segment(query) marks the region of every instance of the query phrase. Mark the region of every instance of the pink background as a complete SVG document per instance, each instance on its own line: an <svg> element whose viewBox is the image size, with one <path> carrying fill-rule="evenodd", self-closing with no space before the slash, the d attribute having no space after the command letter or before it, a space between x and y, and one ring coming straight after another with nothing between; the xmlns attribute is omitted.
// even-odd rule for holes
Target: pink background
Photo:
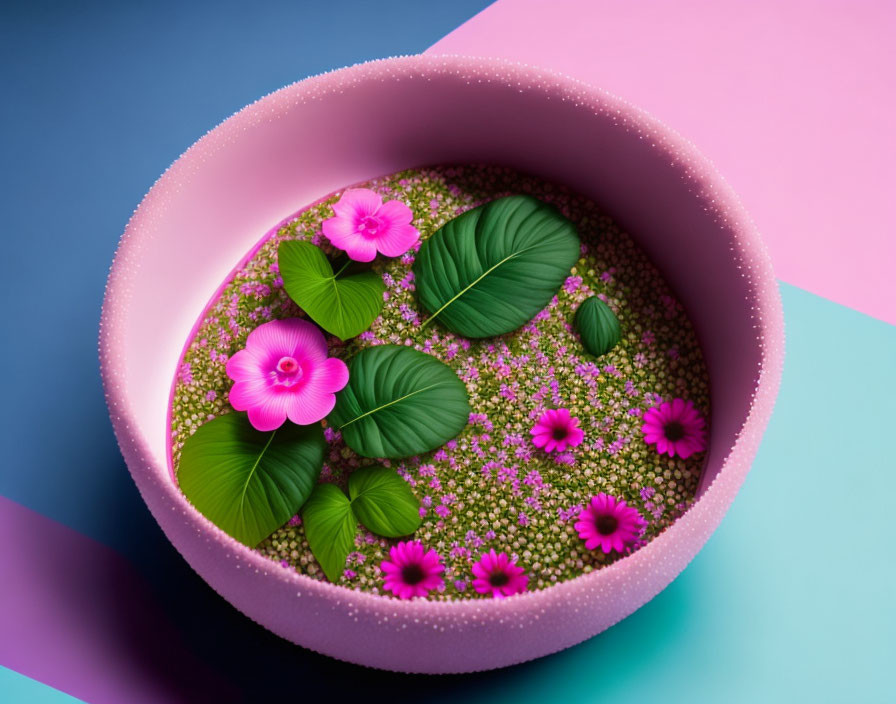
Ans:
<svg viewBox="0 0 896 704"><path fill-rule="evenodd" d="M699 146L736 190L769 247L777 275L785 281L896 325L896 288L892 272L896 259L896 76L893 47L896 42L896 2L769 1L745 2L638 0L500 0L433 46L428 52L501 57L554 69L608 90L650 112Z"/></svg>

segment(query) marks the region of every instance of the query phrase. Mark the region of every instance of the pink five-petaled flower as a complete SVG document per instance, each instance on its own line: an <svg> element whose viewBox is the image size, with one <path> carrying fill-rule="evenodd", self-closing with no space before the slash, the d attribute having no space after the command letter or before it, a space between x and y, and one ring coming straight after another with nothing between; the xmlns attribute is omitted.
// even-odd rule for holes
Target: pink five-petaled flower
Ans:
<svg viewBox="0 0 896 704"><path fill-rule="evenodd" d="M697 452L703 451L706 447L705 434L705 421L691 402L676 398L649 409L643 415L642 430L646 444L655 444L658 454L666 453L671 457L678 456L685 459Z"/></svg>
<svg viewBox="0 0 896 704"><path fill-rule="evenodd" d="M531 431L534 445L548 452L556 451L563 452L568 446L573 447L578 446L584 438L584 432L578 427L579 419L570 416L569 410L560 408L548 410L543 413Z"/></svg>
<svg viewBox="0 0 896 704"><path fill-rule="evenodd" d="M322 420L335 406L335 393L347 384L349 376L347 366L342 360L327 357L327 345L324 336L316 326L305 320L294 318L263 323L248 335L245 348L232 355L226 364L226 372L235 382L229 393L229 401L236 410L245 410L252 425L259 431L270 431L280 427L287 418L298 425L308 425Z"/></svg>
<svg viewBox="0 0 896 704"><path fill-rule="evenodd" d="M494 598L499 599L526 591L528 582L524 569L515 564L504 552L498 553L493 549L486 553L482 554L480 560L472 565L472 571L475 578L472 583L475 590L481 594L491 594Z"/></svg>
<svg viewBox="0 0 896 704"><path fill-rule="evenodd" d="M424 597L433 589L441 587L444 583L441 575L445 569L438 554L432 549L427 551L421 542L416 540L398 543L390 549L389 558L381 563L381 569L385 575L384 580L384 588L392 592L401 599L409 599L415 597Z"/></svg>
<svg viewBox="0 0 896 704"><path fill-rule="evenodd" d="M353 261L371 262L379 252L388 257L401 256L419 241L419 231L410 224L413 219L413 213L405 203L395 200L383 203L381 196L369 189L347 189L339 201L332 206L335 216L324 221L322 225L323 232L333 245L344 250Z"/></svg>
<svg viewBox="0 0 896 704"><path fill-rule="evenodd" d="M575 525L579 537L585 541L585 547L590 551L599 546L604 553L608 554L613 550L622 553L628 550L638 540L647 524L637 509L626 505L625 500L615 498L602 492L591 499L590 503L579 513Z"/></svg>

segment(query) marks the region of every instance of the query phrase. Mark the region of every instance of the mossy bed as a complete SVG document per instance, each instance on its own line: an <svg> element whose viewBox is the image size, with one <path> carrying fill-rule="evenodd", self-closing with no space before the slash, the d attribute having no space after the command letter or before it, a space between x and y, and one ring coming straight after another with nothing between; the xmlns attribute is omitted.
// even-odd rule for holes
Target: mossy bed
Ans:
<svg viewBox="0 0 896 704"><path fill-rule="evenodd" d="M326 432L330 447L320 480L343 484L354 468L377 463L395 467L421 501L422 524L414 536L439 552L446 566L444 590L430 594L430 599L484 598L470 587L472 563L491 548L514 555L529 576L529 589L540 589L602 567L625 556L587 550L573 527L577 513L598 491L620 497L639 510L648 524L642 543L653 539L687 509L697 489L705 452L683 459L659 454L643 440L640 417L645 409L676 397L691 400L706 419L710 410L708 375L693 326L662 277L636 243L591 201L558 185L500 166L449 166L408 170L361 184L388 199L399 199L410 205L423 240L460 213L498 197L524 192L554 205L577 226L582 242L582 256L550 305L516 332L485 340L464 340L435 324L422 330L411 270L414 253L373 263L387 286L384 311L369 330L346 343L330 337L331 354L347 360L364 347L385 343L410 345L449 364L466 384L472 409L469 425L455 438L437 451L399 461L358 458L330 428ZM341 191L298 213L266 235L263 243L236 272L204 313L193 338L189 340L174 382L171 415L172 462L176 473L182 444L202 423L230 411L225 361L244 345L249 331L268 320L303 316L283 289L276 263L278 243L288 239L306 239L332 253L320 229ZM623 329L620 344L599 359L586 353L572 326L576 308L592 294L601 297L615 313ZM338 583L348 588L383 594L380 566L393 542L361 530ZM256 547L258 552L281 565L316 579L325 579L307 544L298 515ZM580 446L549 456L533 447L529 432L544 408L565 407L580 420L586 438Z"/></svg>

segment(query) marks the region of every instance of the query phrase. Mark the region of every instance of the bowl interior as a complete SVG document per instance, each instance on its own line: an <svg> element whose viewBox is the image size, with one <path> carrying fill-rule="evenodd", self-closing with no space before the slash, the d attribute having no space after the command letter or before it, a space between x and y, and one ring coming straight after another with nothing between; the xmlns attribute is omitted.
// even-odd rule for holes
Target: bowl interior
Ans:
<svg viewBox="0 0 896 704"><path fill-rule="evenodd" d="M755 291L749 275L753 265L737 243L738 222L716 206L722 199L694 167L689 145L667 131L645 131L636 110L607 95L599 108L579 102L574 85L564 93L543 88L537 74L523 72L516 84L452 71L401 69L400 60L394 69L366 78L359 75L348 90L334 88L324 75L269 96L210 133L173 166L148 195L131 222L122 248L139 247L139 266L130 268L118 293L127 296L128 313L122 321L115 375L125 383L128 414L159 467L166 467L166 412L170 386L183 344L208 298L260 236L286 215L342 186L412 166L446 163L483 162L504 164L566 184L595 200L632 234L663 272L692 317L703 346L711 378L713 410L710 445L701 491L716 477L747 416L760 371L761 348L754 318Z"/></svg>
<svg viewBox="0 0 896 704"><path fill-rule="evenodd" d="M608 94L557 75L498 60L418 56L379 61L315 77L279 90L225 121L189 149L153 186L129 223L110 274L103 311L100 348L104 384L117 439L140 492L173 544L208 582L239 609L274 632L314 650L370 666L417 672L462 672L506 665L568 647L605 629L652 598L682 570L719 523L746 474L771 411L781 372L783 342L780 300L766 252L731 189L690 144L646 114ZM549 588L498 601L469 600L404 602L334 586L283 570L218 530L186 502L169 473L166 421L170 388L182 348L206 303L253 244L281 219L341 187L410 167L465 162L502 164L568 185L601 205L652 257L691 316L704 349L712 388L711 437L699 500L665 532L625 560Z"/></svg>

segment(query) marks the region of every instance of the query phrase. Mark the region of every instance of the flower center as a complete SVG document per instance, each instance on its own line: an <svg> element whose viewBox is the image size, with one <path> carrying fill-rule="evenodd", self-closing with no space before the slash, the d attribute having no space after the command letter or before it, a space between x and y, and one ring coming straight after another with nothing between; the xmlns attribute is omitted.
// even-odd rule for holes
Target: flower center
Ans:
<svg viewBox="0 0 896 704"><path fill-rule="evenodd" d="M555 426L552 431L552 436L554 440L564 440L567 436L567 428L560 426Z"/></svg>
<svg viewBox="0 0 896 704"><path fill-rule="evenodd" d="M402 580L409 585L415 585L421 582L425 577L424 571L419 564L410 564L403 567L401 572Z"/></svg>
<svg viewBox="0 0 896 704"><path fill-rule="evenodd" d="M501 587L507 585L509 581L509 577L507 573L502 571L492 573L489 577L489 582L491 586L496 587Z"/></svg>
<svg viewBox="0 0 896 704"><path fill-rule="evenodd" d="M286 387L290 387L297 383L303 376L303 371L297 360L291 356L284 356L279 359L276 366L276 370L273 375L275 385Z"/></svg>
<svg viewBox="0 0 896 704"><path fill-rule="evenodd" d="M363 236L369 238L377 237L376 236L381 225L378 219L372 216L364 216L361 221L358 228L358 232Z"/></svg>
<svg viewBox="0 0 896 704"><path fill-rule="evenodd" d="M618 520L615 516L609 515L601 515L595 521L597 532L604 536L613 534L618 529Z"/></svg>
<svg viewBox="0 0 896 704"><path fill-rule="evenodd" d="M285 374L294 374L300 369L296 359L290 356L285 356L278 361L277 368L278 371Z"/></svg>
<svg viewBox="0 0 896 704"><path fill-rule="evenodd" d="M664 434L667 440L674 442L682 439L685 435L684 428L680 422L676 421L672 421L665 424L664 429Z"/></svg>

